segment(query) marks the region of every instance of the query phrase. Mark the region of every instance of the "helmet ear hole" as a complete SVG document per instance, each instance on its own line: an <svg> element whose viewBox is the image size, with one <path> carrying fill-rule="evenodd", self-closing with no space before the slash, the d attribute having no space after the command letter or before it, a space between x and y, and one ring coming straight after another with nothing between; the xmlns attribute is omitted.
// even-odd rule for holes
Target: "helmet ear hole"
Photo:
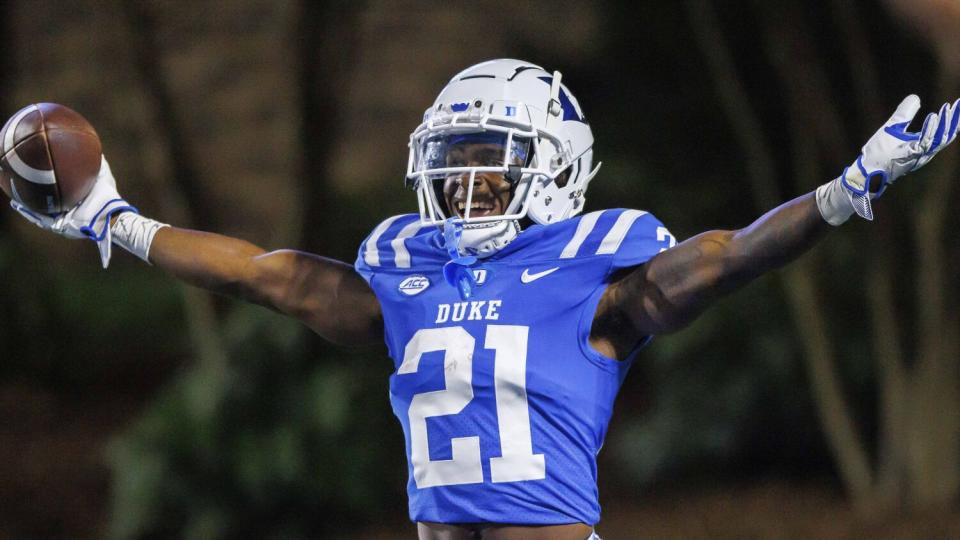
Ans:
<svg viewBox="0 0 960 540"><path fill-rule="evenodd" d="M568 168L562 172L554 181L557 186L561 188L565 187L570 178L571 172L571 168Z"/></svg>

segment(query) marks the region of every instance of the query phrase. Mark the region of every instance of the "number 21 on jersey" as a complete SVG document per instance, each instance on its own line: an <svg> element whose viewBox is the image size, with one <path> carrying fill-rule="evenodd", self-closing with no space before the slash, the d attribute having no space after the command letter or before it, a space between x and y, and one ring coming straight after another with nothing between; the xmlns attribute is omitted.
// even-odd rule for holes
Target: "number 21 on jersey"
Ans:
<svg viewBox="0 0 960 540"><path fill-rule="evenodd" d="M405 347L403 360L397 374L415 374L424 353L443 351L445 389L413 395L408 412L414 478L418 488L483 482L479 436L452 438L451 443L452 460L430 460L427 430L427 417L459 414L473 398L472 372L475 340L462 326L418 330ZM545 479L545 459L543 454L533 454L526 386L527 342L529 327L512 325L488 325L483 348L494 350L494 383L501 455L490 459L491 482L509 482Z"/></svg>

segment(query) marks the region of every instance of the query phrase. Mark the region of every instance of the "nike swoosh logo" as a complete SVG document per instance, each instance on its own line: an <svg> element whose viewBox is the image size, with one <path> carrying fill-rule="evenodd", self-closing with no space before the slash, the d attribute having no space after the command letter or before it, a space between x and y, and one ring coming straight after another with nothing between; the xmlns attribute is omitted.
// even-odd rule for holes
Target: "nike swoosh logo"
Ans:
<svg viewBox="0 0 960 540"><path fill-rule="evenodd" d="M560 269L558 267L554 267L540 272L530 274L529 268L524 270L521 276L521 282L525 284L530 283L536 280L546 276Z"/></svg>

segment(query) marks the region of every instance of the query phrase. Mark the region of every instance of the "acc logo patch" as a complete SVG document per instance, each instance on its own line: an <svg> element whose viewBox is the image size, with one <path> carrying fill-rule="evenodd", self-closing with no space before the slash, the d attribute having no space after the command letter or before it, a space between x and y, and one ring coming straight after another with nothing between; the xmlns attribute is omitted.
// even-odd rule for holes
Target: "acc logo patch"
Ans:
<svg viewBox="0 0 960 540"><path fill-rule="evenodd" d="M401 281L398 287L398 291L408 296L414 296L426 290L431 285L429 280L426 276L420 275L412 275Z"/></svg>

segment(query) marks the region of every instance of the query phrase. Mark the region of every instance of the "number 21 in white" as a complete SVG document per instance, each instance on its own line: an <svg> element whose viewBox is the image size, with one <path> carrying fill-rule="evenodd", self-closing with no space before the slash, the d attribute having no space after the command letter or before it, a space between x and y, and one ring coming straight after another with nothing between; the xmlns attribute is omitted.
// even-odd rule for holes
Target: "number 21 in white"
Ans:
<svg viewBox="0 0 960 540"><path fill-rule="evenodd" d="M422 354L443 350L445 389L413 395L408 412L411 444L411 459L418 488L483 482L479 436L452 438L451 443L452 460L430 460L426 418L460 413L474 397L472 382L472 363L476 340L462 326L442 328L421 329L411 339L405 348L403 361L397 374L417 373ZM526 387L526 363L528 327L511 325L488 325L484 347L495 351L494 364L495 391L501 456L489 459L492 482L508 482L545 479L545 460L543 454L533 454Z"/></svg>

